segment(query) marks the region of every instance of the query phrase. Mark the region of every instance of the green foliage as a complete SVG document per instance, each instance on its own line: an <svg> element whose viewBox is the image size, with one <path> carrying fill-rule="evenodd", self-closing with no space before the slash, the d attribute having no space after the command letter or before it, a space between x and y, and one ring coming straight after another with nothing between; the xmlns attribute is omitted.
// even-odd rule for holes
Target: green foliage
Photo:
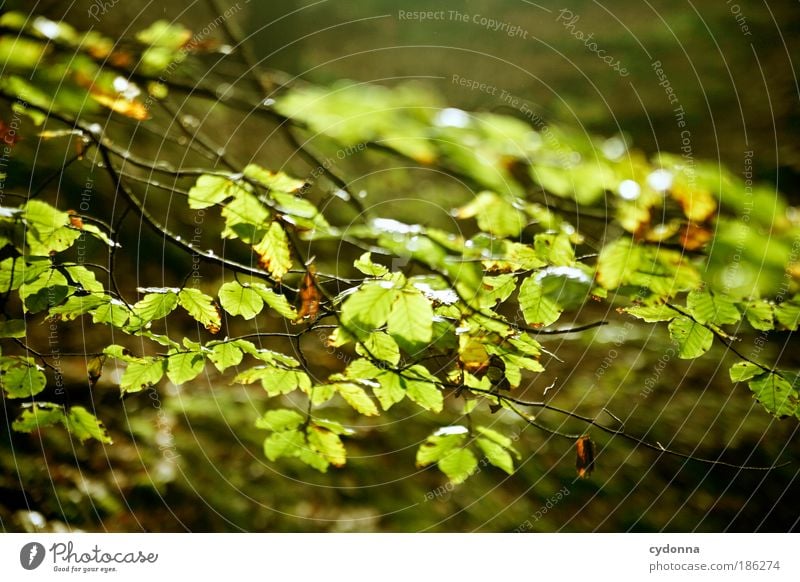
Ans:
<svg viewBox="0 0 800 582"><path fill-rule="evenodd" d="M678 353L679 357L685 359L692 359L700 356L710 349L713 339L713 333L705 326L687 317L679 316L670 322L669 327L669 331L672 338L678 345L679 350Z"/></svg>
<svg viewBox="0 0 800 582"><path fill-rule="evenodd" d="M56 23L47 43L25 19L6 12L2 22L27 33L23 43L0 39L0 65L9 68L0 81L0 97L29 104L24 113L38 124L49 111L62 129L42 128L40 140L75 138L83 148L99 150L110 182L98 196L134 192L141 183L169 192L181 211L216 217L204 227L202 256L191 232L175 234L131 194L129 206L182 252L222 267L205 292L172 272L170 286L139 288L136 296L118 287L107 252L125 253L102 220L93 220L36 197L0 210L0 292L3 296L1 382L4 397L20 411L12 428L27 433L61 423L79 440L111 441L101 422L84 408L39 401L49 384L46 350L36 350L41 323L56 327L78 320L101 345L87 373L93 390L106 360L124 367L118 385L124 396L157 387L165 378L176 386L211 378L217 387L231 381L255 391L272 406L254 424L267 433L262 448L268 460L289 459L323 471L346 464L345 438L366 434L362 417L388 416L413 405L430 417L451 417L467 397L471 416L480 402L535 426L515 392L549 373L543 337L572 331L563 325L593 326L591 305L667 329L681 359L699 358L717 341L724 347L738 334L795 331L800 323L800 269L792 251L800 226L784 200L759 185L752 196L764 204L752 213L752 225L741 219L743 182L720 166L698 161L696 176L689 176L681 158L664 154L651 158L632 150L615 157L606 155L602 139L562 127L542 129L510 116L446 109L437 97L411 84L388 88L349 83L332 88L283 84L257 111L319 141L320 149L378 168L384 154L441 171L467 186L446 219L458 225L404 223L401 213L359 201L380 186L392 193L389 181L353 194L332 174L333 193L316 183L327 162L303 179L309 169L270 158L269 166L173 168L137 152L133 169L121 170L125 156L92 129L104 114L162 129L148 107L174 90L161 74L184 74L201 48L190 46L191 30L161 20L134 34L124 55L111 39ZM435 464L455 484L489 465L511 475L520 456L510 436L469 419L468 426L448 426L427 437L415 456L420 468ZM729 368L732 382L746 382L763 409L777 417L798 417L798 374L746 359ZM237 91L214 106L214 114L242 103ZM118 88L127 76L143 86L125 94ZM146 174L171 175L173 184L150 178ZM175 322L192 321L192 338ZM138 62L134 75L122 74L129 62ZM99 260L83 260L88 248ZM551 409L570 415L567 404ZM652 176L668 177L662 188Z"/></svg>
<svg viewBox="0 0 800 582"><path fill-rule="evenodd" d="M13 429L22 432L33 432L57 424L62 424L68 431L82 442L93 438L105 444L114 444L102 422L84 408L80 406L74 406L68 409L49 403L38 403L25 408L20 416L12 425Z"/></svg>

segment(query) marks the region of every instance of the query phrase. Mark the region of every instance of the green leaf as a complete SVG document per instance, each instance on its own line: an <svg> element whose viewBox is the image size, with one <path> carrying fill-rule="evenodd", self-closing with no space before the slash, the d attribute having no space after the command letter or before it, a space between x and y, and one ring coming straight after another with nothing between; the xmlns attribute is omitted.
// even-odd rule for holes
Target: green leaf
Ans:
<svg viewBox="0 0 800 582"><path fill-rule="evenodd" d="M423 467L439 461L456 449L464 445L468 431L465 427L457 426L441 429L432 435L428 437L418 450L416 458L416 463L418 467Z"/></svg>
<svg viewBox="0 0 800 582"><path fill-rule="evenodd" d="M228 368L239 365L243 358L243 351L233 342L222 342L211 346L211 352L208 357L214 365L220 372L224 372Z"/></svg>
<svg viewBox="0 0 800 582"><path fill-rule="evenodd" d="M169 313L177 307L178 303L178 296L174 291L170 290L163 293L148 293L144 297L133 306L133 313L141 319L143 324L166 317Z"/></svg>
<svg viewBox="0 0 800 582"><path fill-rule="evenodd" d="M364 274L370 276L377 277L381 277L385 275L389 272L385 266L378 264L372 262L370 252L365 252L354 263L354 267Z"/></svg>
<svg viewBox="0 0 800 582"><path fill-rule="evenodd" d="M256 164L248 164L245 168L243 173L246 177L263 185L271 190L283 192L293 192L299 190L305 185L304 181L292 178L282 172L273 173Z"/></svg>
<svg viewBox="0 0 800 582"><path fill-rule="evenodd" d="M528 324L534 326L546 326L551 324L558 320L562 312L557 303L544 295L541 284L532 276L524 280L520 288L518 300L525 319Z"/></svg>
<svg viewBox="0 0 800 582"><path fill-rule="evenodd" d="M346 330L355 334L360 338L364 338L386 324L393 305L399 294L398 290L394 288L393 282L369 282L364 284L344 301L341 311L341 321Z"/></svg>
<svg viewBox="0 0 800 582"><path fill-rule="evenodd" d="M263 236L264 226L270 220L271 214L267 208L257 197L250 193L239 189L237 197L222 206L221 214L225 221L225 227L221 234L222 238L240 239L247 244L254 244Z"/></svg>
<svg viewBox="0 0 800 582"><path fill-rule="evenodd" d="M744 304L744 315L750 325L755 329L761 331L769 331L774 329L773 312L773 306L769 303L765 301L752 301Z"/></svg>
<svg viewBox="0 0 800 582"><path fill-rule="evenodd" d="M30 200L25 204L23 217L28 227L26 234L26 241L32 254L45 256L52 252L60 252L69 248L81 236L81 231L70 227L69 215L56 209L44 202L37 200Z"/></svg>
<svg viewBox="0 0 800 582"><path fill-rule="evenodd" d="M273 207L283 215L285 220L301 228L308 229L313 229L317 228L325 230L330 226L327 221L314 204L303 198L289 193L276 191L270 191L270 197L273 201Z"/></svg>
<svg viewBox="0 0 800 582"><path fill-rule="evenodd" d="M360 355L369 357L370 356L390 363L395 366L399 363L400 357L400 351L398 345L392 337L383 332L375 332L366 337L364 340L356 345L356 350Z"/></svg>
<svg viewBox="0 0 800 582"><path fill-rule="evenodd" d="M12 425L13 429L20 432L30 432L58 424L65 426L69 432L75 436L82 442L88 439L93 438L105 444L114 444L102 422L84 408L80 406L75 406L66 411L61 406L51 403L37 403L23 411L20 417L16 419Z"/></svg>
<svg viewBox="0 0 800 582"><path fill-rule="evenodd" d="M260 265L269 271L274 278L279 281L291 268L292 264L291 257L287 235L280 223L273 221L266 233L260 242L253 246L253 250L260 256Z"/></svg>
<svg viewBox="0 0 800 582"><path fill-rule="evenodd" d="M285 318L295 320L298 315L295 309L284 295L279 294L262 284L258 283L250 286L263 300L268 306L276 311L280 315Z"/></svg>
<svg viewBox="0 0 800 582"><path fill-rule="evenodd" d="M17 419L13 422L12 427L14 431L29 433L40 429L58 424L63 424L65 420L65 413L63 407L50 403L37 403L25 409Z"/></svg>
<svg viewBox="0 0 800 582"><path fill-rule="evenodd" d="M479 299L479 306L482 308L493 308L497 303L501 303L507 300L513 293L516 289L516 277L509 274L495 276L487 276L483 278L483 282Z"/></svg>
<svg viewBox="0 0 800 582"><path fill-rule="evenodd" d="M741 316L733 301L722 295L713 294L708 291L704 291L696 290L689 293L687 297L687 307L690 312L696 321L700 323L712 323L717 325L730 324L736 323L740 320Z"/></svg>
<svg viewBox="0 0 800 582"><path fill-rule="evenodd" d="M69 409L66 417L62 417L69 432L75 436L82 442L90 438L93 438L105 444L114 444L102 422L94 415L81 406L74 406Z"/></svg>
<svg viewBox="0 0 800 582"><path fill-rule="evenodd" d="M26 321L21 319L19 320L8 320L0 322L0 338L21 338L26 336Z"/></svg>
<svg viewBox="0 0 800 582"><path fill-rule="evenodd" d="M232 181L228 177L213 175L201 175L198 179L193 187L189 190L188 199L189 207L193 209L204 209L221 203L225 200L232 197L236 197L242 193L247 194L247 190Z"/></svg>
<svg viewBox="0 0 800 582"><path fill-rule="evenodd" d="M387 320L387 331L406 352L413 354L425 347L431 342L432 336L433 310L430 303L421 292L415 289L403 289L394 303Z"/></svg>
<svg viewBox="0 0 800 582"><path fill-rule="evenodd" d="M483 426L477 426L476 429L483 437L496 443L502 447L512 452L516 455L519 456L517 452L514 450L512 440L506 436L493 429Z"/></svg>
<svg viewBox="0 0 800 582"><path fill-rule="evenodd" d="M32 313L36 313L59 304L66 298L69 293L69 289L67 280L59 271L47 269L34 279L26 281L20 288L19 294L20 298L24 303L26 310Z"/></svg>
<svg viewBox="0 0 800 582"><path fill-rule="evenodd" d="M336 434L327 429L317 425L312 425L308 431L308 443L312 447L329 463L334 466L339 467L344 465L346 461L346 451L340 437Z"/></svg>
<svg viewBox="0 0 800 582"><path fill-rule="evenodd" d="M791 382L775 373L767 373L754 378L749 382L749 386L755 397L764 407L770 413L778 417L798 415L798 401L800 401L800 394L798 394L798 377L793 373Z"/></svg>
<svg viewBox="0 0 800 582"><path fill-rule="evenodd" d="M713 339L713 333L708 329L702 325L693 321L689 318L680 315L669 324L669 329L671 337L679 345L679 351L678 356L682 359L691 359L696 358L703 354L710 349Z"/></svg>
<svg viewBox="0 0 800 582"><path fill-rule="evenodd" d="M182 352L169 355L167 362L167 376L173 384L180 385L197 377L203 370L205 366L205 359L202 353L196 352Z"/></svg>
<svg viewBox="0 0 800 582"><path fill-rule="evenodd" d="M265 439L263 446L265 456L272 462L282 457L288 457L299 456L302 450L307 448L305 437L303 433L297 430L283 430L275 432Z"/></svg>
<svg viewBox="0 0 800 582"><path fill-rule="evenodd" d="M301 371L295 370L288 370L271 366L258 366L242 372L234 378L234 382L238 383L249 384L260 381L265 391L272 397L291 392L298 388L308 393L311 387L311 382L307 374Z"/></svg>
<svg viewBox="0 0 800 582"><path fill-rule="evenodd" d="M122 327L128 321L129 313L127 306L122 301L115 299L111 299L110 301L103 304L92 311L92 319L94 323L102 323L111 325L115 327Z"/></svg>
<svg viewBox="0 0 800 582"><path fill-rule="evenodd" d="M774 310L775 319L785 328L793 331L797 329L800 324L800 301L796 301L796 297L791 300L783 302L776 306Z"/></svg>
<svg viewBox="0 0 800 582"><path fill-rule="evenodd" d="M347 367L344 374L346 378L358 380L371 380L375 379L384 372L367 359L361 358L352 361Z"/></svg>
<svg viewBox="0 0 800 582"><path fill-rule="evenodd" d="M190 40L192 35L190 31L180 24L176 24L164 19L156 21L147 28L136 33L136 39L145 44L177 50Z"/></svg>
<svg viewBox="0 0 800 582"><path fill-rule="evenodd" d="M748 362L740 362L731 366L729 373L730 377L733 382L740 382L748 380L758 375L762 374L764 370L755 364Z"/></svg>
<svg viewBox="0 0 800 582"><path fill-rule="evenodd" d="M46 377L42 370L31 363L27 363L21 360L12 360L3 363L0 373L0 385L9 398L28 398L41 392L46 387Z"/></svg>
<svg viewBox="0 0 800 582"><path fill-rule="evenodd" d="M525 214L515 208L511 202L495 193L488 190L480 193L469 203L458 210L456 216L462 219L477 217L477 223L481 230L502 238L519 236L527 221Z"/></svg>
<svg viewBox="0 0 800 582"><path fill-rule="evenodd" d="M403 371L402 384L405 386L406 392L409 398L424 409L438 413L442 411L443 407L443 396L442 392L438 387L438 379L434 376L425 368L421 365L417 364Z"/></svg>
<svg viewBox="0 0 800 582"><path fill-rule="evenodd" d="M663 304L653 305L634 306L622 309L623 311L638 318L650 323L670 321L679 315L678 312Z"/></svg>
<svg viewBox="0 0 800 582"><path fill-rule="evenodd" d="M514 466L511 454L502 446L493 440L478 437L476 440L477 444L491 464L511 475L514 471Z"/></svg>
<svg viewBox="0 0 800 582"><path fill-rule="evenodd" d="M347 382L340 382L332 385L335 389L350 406L358 412L366 416L377 416L379 413L375 404L362 387L355 383Z"/></svg>
<svg viewBox="0 0 800 582"><path fill-rule="evenodd" d="M140 362L140 358L133 356L128 349L120 345L112 344L103 349L103 354L110 357L121 360L128 363L136 362Z"/></svg>
<svg viewBox="0 0 800 582"><path fill-rule="evenodd" d="M138 392L150 386L158 383L163 376L166 369L166 361L161 358L147 357L134 362L129 363L120 380L120 387L124 393Z"/></svg>
<svg viewBox="0 0 800 582"><path fill-rule="evenodd" d="M102 283L98 282L94 273L90 270L80 265L73 266L62 267L69 275L74 283L85 290L95 294L99 294L104 293L105 290Z"/></svg>
<svg viewBox="0 0 800 582"><path fill-rule="evenodd" d="M179 303L187 312L192 317L212 333L216 333L221 328L221 316L211 297L207 295L198 289L190 288L183 288L178 294L178 299Z"/></svg>
<svg viewBox="0 0 800 582"><path fill-rule="evenodd" d="M392 406L405 398L406 394L405 386L402 380L397 374L390 372L385 372L376 375L374 378L377 384L372 386L373 392L384 410L388 410Z"/></svg>
<svg viewBox="0 0 800 582"><path fill-rule="evenodd" d="M572 266L575 262L575 253L568 234L562 232L557 234L546 233L538 234L534 237L534 248L538 257L549 265L560 266Z"/></svg>
<svg viewBox="0 0 800 582"><path fill-rule="evenodd" d="M8 258L0 262L0 292L7 292L17 290L23 283L23 281L29 278L28 273L30 272L23 261L18 258ZM46 265L44 270L49 269L49 265ZM36 273L37 278L40 273Z"/></svg>
<svg viewBox="0 0 800 582"><path fill-rule="evenodd" d="M61 305L51 308L49 312L49 317L57 316L65 321L70 321L103 305L110 301L110 297L106 296L92 295L73 295L67 299L67 301Z"/></svg>
<svg viewBox="0 0 800 582"><path fill-rule="evenodd" d="M476 470L478 462L471 450L465 448L461 448L452 452L437 462L440 469L450 480L454 484L458 484L464 481Z"/></svg>
<svg viewBox="0 0 800 582"><path fill-rule="evenodd" d="M639 266L641 258L639 250L629 238L621 238L603 247L597 260L597 282L606 289L615 289L626 281L629 273L636 270Z"/></svg>
<svg viewBox="0 0 800 582"><path fill-rule="evenodd" d="M243 286L236 281L232 281L221 285L219 292L219 297L220 303L224 310L228 313L235 316L240 315L245 319L252 319L262 310L264 305L260 294L250 287Z"/></svg>
<svg viewBox="0 0 800 582"><path fill-rule="evenodd" d="M305 420L303 416L294 410L282 409L269 410L260 418L256 422L256 427L262 429L273 431L283 431L296 429L302 425Z"/></svg>
<svg viewBox="0 0 800 582"><path fill-rule="evenodd" d="M323 473L327 472L327 470L330 464L326 458L315 449L306 444L302 447L295 450L295 455L300 461L313 468ZM305 442L307 444L307 438Z"/></svg>

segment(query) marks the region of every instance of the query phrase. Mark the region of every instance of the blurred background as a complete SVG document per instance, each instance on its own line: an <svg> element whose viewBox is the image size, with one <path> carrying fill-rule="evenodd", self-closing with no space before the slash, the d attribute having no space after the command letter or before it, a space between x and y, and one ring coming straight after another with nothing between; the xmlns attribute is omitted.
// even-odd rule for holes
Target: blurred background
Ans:
<svg viewBox="0 0 800 582"><path fill-rule="evenodd" d="M415 448L440 422L410 407L397 409L392 423L364 427L363 437L347 442L351 457L345 468L320 474L293 462L268 463L260 450L264 433L253 428L254 419L272 405L258 387L235 386L213 374L181 388L169 385L122 400L108 370L90 396L116 441L111 447L92 442L77 447L57 429L34 435L0 433L0 527L6 531L80 529L95 531L513 531L523 527L530 531L788 531L797 527L800 512L793 501L800 492L800 447L797 422L771 418L752 399L745 385L731 385L726 370L735 360L717 347L696 362L673 358L666 330L645 325L625 326L625 319L611 311L608 327L542 341L565 362L550 362L542 387L556 380L558 402L593 417L611 409L633 434L699 457L755 466L792 462L769 472L713 466L657 453L591 429L598 448L597 468L589 480L576 479L574 444L501 417L490 419L516 438L524 459L513 476L487 466L461 486L452 487L436 469L414 469ZM437 101L454 107L495 111L526 118L521 102L542 119L629 141L647 153L680 151L689 130L692 156L719 161L740 175L750 150L756 177L774 185L796 204L800 159L797 59L800 19L795 2L600 2L577 0L568 3L524 0L445 2L375 0L364 6L343 2L220 2L216 10L206 2L95 1L0 3L3 10L18 9L124 38L160 19L180 22L193 31L206 27L226 7L237 12L230 18L264 66L310 82L328 84L347 79L395 86L413 81L440 95ZM364 174L375 161L356 156L341 163L339 172L419 221L429 220L426 199L453 208L466 199L454 186L394 166L377 177ZM300 162L263 122L183 102L181 111L202 121L199 128L225 143L231 154L274 168L296 168ZM189 262L131 223L129 232L144 260L131 259L129 284L176 284L190 268ZM760 359L792 369L800 368L797 338L772 332ZM218 83L243 84L241 67L215 57L197 75L209 72ZM65 173L62 191L67 200L78 199L89 169L76 167ZM75 326L61 333L65 344L81 350L107 343L108 337L87 337ZM587 427L544 412L537 420L560 430L579 433ZM305 346L320 369L337 366L318 344ZM79 361L64 375L85 385L85 362ZM144 134L135 137L144 148L161 148L161 136ZM60 159L40 153L37 173ZM220 275L209 267L203 274L211 288ZM439 19L418 19L417 11L437 11ZM15 180L22 185L29 170L18 166ZM742 346L752 346L754 337L742 336ZM187 218L167 214L178 226Z"/></svg>

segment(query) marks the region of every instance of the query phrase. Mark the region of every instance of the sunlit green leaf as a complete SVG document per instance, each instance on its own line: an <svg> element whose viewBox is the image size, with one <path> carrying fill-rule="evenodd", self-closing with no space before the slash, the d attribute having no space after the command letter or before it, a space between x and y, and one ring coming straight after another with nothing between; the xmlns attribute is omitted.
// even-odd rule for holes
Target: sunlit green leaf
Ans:
<svg viewBox="0 0 800 582"><path fill-rule="evenodd" d="M765 301L752 301L744 304L744 315L749 324L755 329L762 331L769 331L774 328L773 313L773 306Z"/></svg>
<svg viewBox="0 0 800 582"><path fill-rule="evenodd" d="M167 376L173 384L179 385L194 379L202 372L205 366L205 359L202 353L196 352L183 352L170 355L167 360Z"/></svg>
<svg viewBox="0 0 800 582"><path fill-rule="evenodd" d="M478 438L476 441L479 448L481 449L489 463L501 469L507 473L512 474L514 470L513 460L511 454L502 446L493 440L486 438Z"/></svg>
<svg viewBox="0 0 800 582"><path fill-rule="evenodd" d="M520 287L519 296L519 303L527 324L534 326L544 326L549 325L557 321L562 312L557 303L545 296L544 296L541 285L534 277L529 277L525 279Z"/></svg>
<svg viewBox="0 0 800 582"><path fill-rule="evenodd" d="M758 366L750 362L738 362L729 368L729 373L730 377L733 382L739 382L748 380L765 372L764 370Z"/></svg>
<svg viewBox="0 0 800 582"><path fill-rule="evenodd" d="M748 384L755 397L764 407L767 411L779 417L798 415L798 404L800 400L798 377L796 373L783 373L789 380L776 373L767 373L754 377Z"/></svg>
<svg viewBox="0 0 800 582"><path fill-rule="evenodd" d="M696 358L705 353L710 348L713 341L713 333L704 326L691 320L692 319L680 315L669 324L669 329L672 339L678 344L679 350L678 354L681 359L691 359Z"/></svg>
<svg viewBox="0 0 800 582"><path fill-rule="evenodd" d="M377 416L379 413L375 404L362 387L357 384L349 382L341 382L333 385L335 389L349 405L362 415L369 416Z"/></svg>
<svg viewBox="0 0 800 582"><path fill-rule="evenodd" d="M260 294L253 289L242 285L236 281L232 281L221 285L219 292L219 297L220 303L224 310L233 316L240 315L245 319L252 319L263 309L263 301Z"/></svg>
<svg viewBox="0 0 800 582"><path fill-rule="evenodd" d="M415 289L404 289L399 294L389 314L387 321L387 331L407 352L414 353L431 342L432 336L433 311L430 303L421 292Z"/></svg>
<svg viewBox="0 0 800 582"><path fill-rule="evenodd" d="M441 471L449 478L452 483L457 484L461 483L467 479L477 468L478 462L473 452L466 448L461 448L453 451L439 460L438 465Z"/></svg>
<svg viewBox="0 0 800 582"><path fill-rule="evenodd" d="M317 425L312 425L308 431L308 443L312 447L329 463L334 466L339 467L344 465L346 461L346 451L340 437L333 432Z"/></svg>
<svg viewBox="0 0 800 582"><path fill-rule="evenodd" d="M133 307L133 313L140 318L145 323L163 318L178 306L178 296L173 290L169 290L163 293L148 293L139 301Z"/></svg>
<svg viewBox="0 0 800 582"><path fill-rule="evenodd" d="M800 324L800 300L794 298L791 300L785 301L775 306L774 311L775 319L785 328L791 330L796 330Z"/></svg>
<svg viewBox="0 0 800 582"><path fill-rule="evenodd" d="M82 442L90 438L93 438L105 444L114 444L103 423L98 418L81 406L73 406L69 409L65 419L65 423L68 430Z"/></svg>
<svg viewBox="0 0 800 582"><path fill-rule="evenodd" d="M223 342L212 346L208 358L220 372L224 372L228 368L239 365L243 358L243 352L239 346L232 342Z"/></svg>
<svg viewBox="0 0 800 582"><path fill-rule="evenodd" d="M369 334L386 324L395 301L400 293L391 282L381 282L379 283L366 283L348 297L344 302L341 309L341 321L348 331L363 337Z"/></svg>
<svg viewBox="0 0 800 582"><path fill-rule="evenodd" d="M719 325L736 323L740 320L741 315L732 300L722 295L715 294L705 290L703 291L693 291L688 294L687 301L687 306L694 319L700 323L711 323Z"/></svg>
<svg viewBox="0 0 800 582"><path fill-rule="evenodd" d="M221 318L218 310L214 304L212 298L198 289L190 288L183 288L178 294L178 299L179 303L189 314L193 318L210 331L215 334L220 329L221 323Z"/></svg>
<svg viewBox="0 0 800 582"><path fill-rule="evenodd" d="M6 360L0 368L0 384L3 390L9 398L28 398L41 392L46 387L46 375L36 366L23 360Z"/></svg>
<svg viewBox="0 0 800 582"><path fill-rule="evenodd" d="M297 429L304 421L304 417L296 411L285 409L276 409L268 411L260 418L256 422L256 427L272 431L281 431Z"/></svg>
<svg viewBox="0 0 800 582"><path fill-rule="evenodd" d="M379 264L373 263L369 252L365 252L361 257L354 262L354 267L364 274L369 276L380 277L388 273L388 269L384 266Z"/></svg>
<svg viewBox="0 0 800 582"><path fill-rule="evenodd" d="M400 359L400 351L398 345L392 337L383 332L374 332L368 336L356 345L356 351L361 355L377 359L388 362L396 366Z"/></svg>
<svg viewBox="0 0 800 582"><path fill-rule="evenodd" d="M140 391L159 382L163 376L166 370L166 361L161 358L148 357L129 363L120 380L120 387L123 392L131 393Z"/></svg>
<svg viewBox="0 0 800 582"><path fill-rule="evenodd" d="M456 216L461 219L476 217L480 229L502 238L519 236L526 223L526 216L506 199L493 192L485 191L480 193L469 203L458 210Z"/></svg>

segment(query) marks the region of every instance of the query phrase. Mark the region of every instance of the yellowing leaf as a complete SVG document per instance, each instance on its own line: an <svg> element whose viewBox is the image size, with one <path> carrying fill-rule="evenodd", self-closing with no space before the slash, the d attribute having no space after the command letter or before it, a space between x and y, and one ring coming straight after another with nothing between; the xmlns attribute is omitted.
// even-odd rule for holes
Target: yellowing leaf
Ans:
<svg viewBox="0 0 800 582"><path fill-rule="evenodd" d="M92 99L98 103L110 109L127 117L140 121L144 121L150 118L149 113L145 105L138 101L125 98L121 96L111 95L93 89L89 94Z"/></svg>
<svg viewBox="0 0 800 582"><path fill-rule="evenodd" d="M279 281L291 268L292 264L288 238L282 226L276 220L270 226L267 232L259 243L253 247L254 251L260 256L260 265L271 273L274 278Z"/></svg>
<svg viewBox="0 0 800 582"><path fill-rule="evenodd" d="M678 201L682 208L686 217L693 222L703 222L711 218L714 214L717 208L717 202L709 191L700 187L691 187L687 185L679 184L675 184L671 190L674 198Z"/></svg>

